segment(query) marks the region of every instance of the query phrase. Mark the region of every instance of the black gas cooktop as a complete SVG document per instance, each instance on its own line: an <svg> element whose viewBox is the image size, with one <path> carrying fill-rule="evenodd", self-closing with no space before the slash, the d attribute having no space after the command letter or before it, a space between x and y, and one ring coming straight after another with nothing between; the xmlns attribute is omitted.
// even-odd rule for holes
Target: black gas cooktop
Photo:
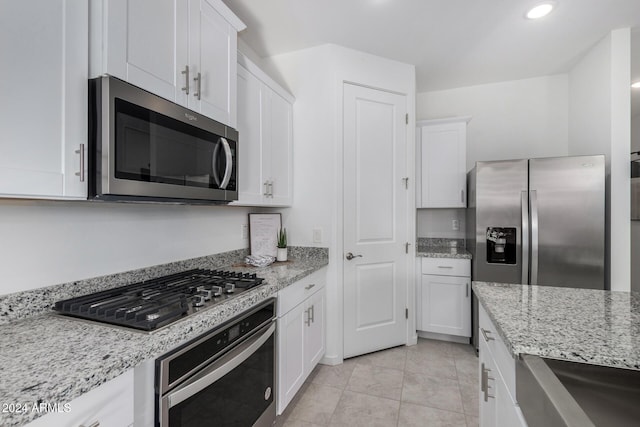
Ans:
<svg viewBox="0 0 640 427"><path fill-rule="evenodd" d="M191 270L87 295L56 302L54 309L62 314L148 331L156 329L187 316L232 298L262 283L263 279L253 274L214 270L194 269Z"/></svg>

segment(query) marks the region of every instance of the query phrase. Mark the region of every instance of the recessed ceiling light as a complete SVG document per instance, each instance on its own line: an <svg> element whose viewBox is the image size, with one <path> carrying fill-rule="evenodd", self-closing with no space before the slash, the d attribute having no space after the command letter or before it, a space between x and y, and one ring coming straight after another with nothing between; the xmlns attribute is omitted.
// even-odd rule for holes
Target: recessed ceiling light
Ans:
<svg viewBox="0 0 640 427"><path fill-rule="evenodd" d="M526 14L526 18L531 19L538 19L543 17L547 15L552 11L555 6L555 2L545 2L537 5L530 9Z"/></svg>
<svg viewBox="0 0 640 427"><path fill-rule="evenodd" d="M638 82L634 82L631 86L632 88L636 89L640 88L640 81L636 81Z"/></svg>

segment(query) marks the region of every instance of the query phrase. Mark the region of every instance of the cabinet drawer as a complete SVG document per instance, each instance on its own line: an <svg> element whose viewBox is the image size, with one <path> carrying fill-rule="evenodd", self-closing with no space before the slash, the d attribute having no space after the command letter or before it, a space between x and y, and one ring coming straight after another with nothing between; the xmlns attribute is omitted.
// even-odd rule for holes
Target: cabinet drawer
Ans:
<svg viewBox="0 0 640 427"><path fill-rule="evenodd" d="M278 304L277 313L279 318L301 303L307 298L325 286L326 282L326 267L319 270L302 279L285 288L278 292Z"/></svg>
<svg viewBox="0 0 640 427"><path fill-rule="evenodd" d="M439 258L432 258L424 257L422 260L422 274L424 274L470 277L471 268L469 259Z"/></svg>
<svg viewBox="0 0 640 427"><path fill-rule="evenodd" d="M479 304L479 339L485 342L490 352L496 363L496 366L503 378L510 396L512 402L516 403L515 384L515 360L507 348L501 337L498 333L496 328L483 307Z"/></svg>

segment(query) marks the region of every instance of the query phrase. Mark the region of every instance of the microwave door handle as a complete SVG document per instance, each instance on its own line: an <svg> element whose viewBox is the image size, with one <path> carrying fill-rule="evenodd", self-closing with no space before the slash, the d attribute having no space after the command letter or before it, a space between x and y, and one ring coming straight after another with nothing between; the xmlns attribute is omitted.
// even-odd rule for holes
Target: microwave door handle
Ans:
<svg viewBox="0 0 640 427"><path fill-rule="evenodd" d="M231 149L228 141L224 138L220 138L225 152L225 157L226 161L225 172L222 182L219 186L222 189L226 189L227 185L228 185L231 178L233 166L233 159Z"/></svg>
<svg viewBox="0 0 640 427"><path fill-rule="evenodd" d="M217 165L217 161L218 155L220 150L221 142L224 138L219 138L214 148L212 156L212 174L215 182L218 187L218 188L222 188L221 183L221 181L218 174Z"/></svg>
<svg viewBox="0 0 640 427"><path fill-rule="evenodd" d="M166 408L172 408L206 388L230 372L244 362L260 348L275 332L275 324L271 322L271 325L266 327L217 361L211 366L207 368L185 384L173 391L163 398L168 404Z"/></svg>

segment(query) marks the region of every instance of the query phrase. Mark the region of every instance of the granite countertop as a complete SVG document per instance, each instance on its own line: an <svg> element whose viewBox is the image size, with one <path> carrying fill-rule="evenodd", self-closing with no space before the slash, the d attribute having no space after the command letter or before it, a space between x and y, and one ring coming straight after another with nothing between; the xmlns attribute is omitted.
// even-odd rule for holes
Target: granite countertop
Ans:
<svg viewBox="0 0 640 427"><path fill-rule="evenodd" d="M461 259L471 259L472 257L471 253L466 250L466 249L459 247L458 248L446 246L429 246L423 247L421 245L416 253L416 257L442 258Z"/></svg>
<svg viewBox="0 0 640 427"><path fill-rule="evenodd" d="M473 289L512 355L529 354L545 357L613 367L640 370L640 294L599 290L473 282Z"/></svg>
<svg viewBox="0 0 640 427"><path fill-rule="evenodd" d="M321 252L321 256L306 256L283 263L276 263L264 268L244 267L238 261L227 268L236 271L256 273L265 279L265 283L230 300L151 333L110 326L94 322L75 319L56 314L49 310L39 315L22 318L0 325L0 404L66 403L131 369L143 361L156 358L171 349L203 333L233 316L270 297L275 296L278 291L327 265L328 259L326 252ZM5 427L22 425L37 417L37 413L12 413L0 412L0 425Z"/></svg>

